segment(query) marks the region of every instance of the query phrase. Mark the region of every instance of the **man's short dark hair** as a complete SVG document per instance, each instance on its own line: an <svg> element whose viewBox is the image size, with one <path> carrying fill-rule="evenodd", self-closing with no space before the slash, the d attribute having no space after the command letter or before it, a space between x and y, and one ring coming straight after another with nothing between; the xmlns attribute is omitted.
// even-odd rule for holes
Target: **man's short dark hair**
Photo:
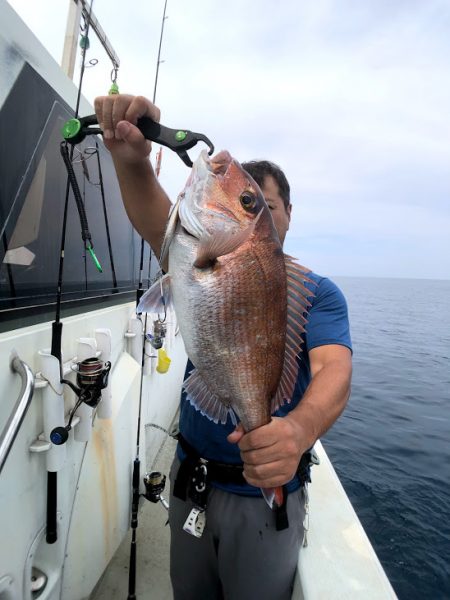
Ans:
<svg viewBox="0 0 450 600"><path fill-rule="evenodd" d="M265 176L272 176L278 185L280 195L283 200L286 211L290 204L290 186L284 173L280 167L274 163L266 160L251 160L253 161L243 162L242 166L253 178L261 188L264 184Z"/></svg>

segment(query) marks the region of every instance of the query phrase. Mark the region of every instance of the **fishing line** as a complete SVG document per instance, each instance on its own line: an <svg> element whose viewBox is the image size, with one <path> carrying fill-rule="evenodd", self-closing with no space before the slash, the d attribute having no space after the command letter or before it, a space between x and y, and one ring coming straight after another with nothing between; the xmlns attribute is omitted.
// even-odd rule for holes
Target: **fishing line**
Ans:
<svg viewBox="0 0 450 600"><path fill-rule="evenodd" d="M132 500L131 523L132 535L130 551L128 593L127 600L136 600L136 570L137 538L138 514L139 502L140 470L140 439L141 417L142 398L144 365L146 353L145 350L147 327L147 313L145 313L143 328L143 332L140 383L137 430L136 441L136 456L133 463L132 486ZM161 28L154 87L153 100L153 104L155 103L159 70L163 35L166 16L167 0L165 0ZM137 306L143 293L142 287L144 255L144 239L141 238L140 270L139 275L139 286L136 293L136 306ZM150 247L149 268L149 279L150 275L152 251Z"/></svg>
<svg viewBox="0 0 450 600"><path fill-rule="evenodd" d="M164 61L161 61L161 52L165 20L169 17L166 17L167 0L165 0L161 25L160 37L157 57L155 77L153 96L152 102L155 104L160 65ZM141 237L141 252L140 267L139 288L140 292L137 296L137 305L143 292L142 291L142 282L143 276L142 272L143 268L144 248L144 239ZM160 150L157 157L156 176L159 177L161 158L161 150ZM152 253L151 247L150 250L149 264L148 275L148 280L150 280Z"/></svg>

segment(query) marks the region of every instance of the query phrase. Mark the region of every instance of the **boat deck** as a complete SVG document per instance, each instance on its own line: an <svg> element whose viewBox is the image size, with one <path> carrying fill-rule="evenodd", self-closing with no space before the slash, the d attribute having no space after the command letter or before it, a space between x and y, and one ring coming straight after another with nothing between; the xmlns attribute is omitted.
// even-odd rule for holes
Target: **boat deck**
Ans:
<svg viewBox="0 0 450 600"><path fill-rule="evenodd" d="M168 570L169 558L170 531L167 525L167 511L160 502L156 504L143 500L141 503L138 517L139 521L137 532L137 556L136 597L141 598L154 598L160 600L173 600ZM111 561L95 590L90 596L90 600L111 600L111 598L127 598L131 535L130 530ZM149 464L149 470L156 470L168 475L176 446L176 440L167 436L153 464ZM166 488L162 495L168 500L169 492L169 484L167 479Z"/></svg>
<svg viewBox="0 0 450 600"><path fill-rule="evenodd" d="M370 600L395 600L396 596L340 482L320 442L315 447L320 459L320 466L314 467L313 476L314 484L309 488L312 526L308 534L308 547L301 549L292 600L316 600L328 598L346 598ZM136 594L137 598L154 598L158 600L172 600L172 594L168 571L170 531L166 525L167 513L161 503L155 504L148 502L140 505L139 526L137 532L137 571ZM106 600L127 596L131 532L129 531L89 600ZM151 467L168 475L176 444L174 439L167 436ZM164 497L168 498L169 490L167 484Z"/></svg>

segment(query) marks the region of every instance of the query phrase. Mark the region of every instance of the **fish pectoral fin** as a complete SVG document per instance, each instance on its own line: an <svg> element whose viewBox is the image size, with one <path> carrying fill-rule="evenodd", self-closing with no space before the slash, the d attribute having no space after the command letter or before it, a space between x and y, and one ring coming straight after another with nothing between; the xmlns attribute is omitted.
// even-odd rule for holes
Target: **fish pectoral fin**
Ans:
<svg viewBox="0 0 450 600"><path fill-rule="evenodd" d="M233 252L249 239L253 233L262 211L260 212L247 228L235 232L223 231L217 231L212 234L206 232L200 237L198 247L197 256L194 265L197 268L205 268L212 265L217 258L224 256Z"/></svg>
<svg viewBox="0 0 450 600"><path fill-rule="evenodd" d="M187 398L193 407L209 419L216 423L226 423L228 415L232 413L231 407L225 404L212 392L208 388L198 371L195 368L184 382L182 387L186 390Z"/></svg>
<svg viewBox="0 0 450 600"><path fill-rule="evenodd" d="M172 301L170 285L170 277L168 274L157 280L142 296L136 310L137 313L164 313L166 309L172 306Z"/></svg>

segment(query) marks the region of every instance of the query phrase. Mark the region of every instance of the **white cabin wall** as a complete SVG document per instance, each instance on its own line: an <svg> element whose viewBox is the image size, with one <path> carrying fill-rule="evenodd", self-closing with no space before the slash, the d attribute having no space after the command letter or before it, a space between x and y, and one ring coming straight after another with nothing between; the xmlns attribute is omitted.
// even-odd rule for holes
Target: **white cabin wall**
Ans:
<svg viewBox="0 0 450 600"><path fill-rule="evenodd" d="M129 528L130 520L130 509L132 462L136 452L135 441L139 401L140 371L139 365L128 355L124 353L119 359L112 377L113 411L111 419L95 419L91 440L87 445L73 508L72 521L68 535L62 589L62 598L69 600L78 600L89 596L100 575L106 567Z"/></svg>

